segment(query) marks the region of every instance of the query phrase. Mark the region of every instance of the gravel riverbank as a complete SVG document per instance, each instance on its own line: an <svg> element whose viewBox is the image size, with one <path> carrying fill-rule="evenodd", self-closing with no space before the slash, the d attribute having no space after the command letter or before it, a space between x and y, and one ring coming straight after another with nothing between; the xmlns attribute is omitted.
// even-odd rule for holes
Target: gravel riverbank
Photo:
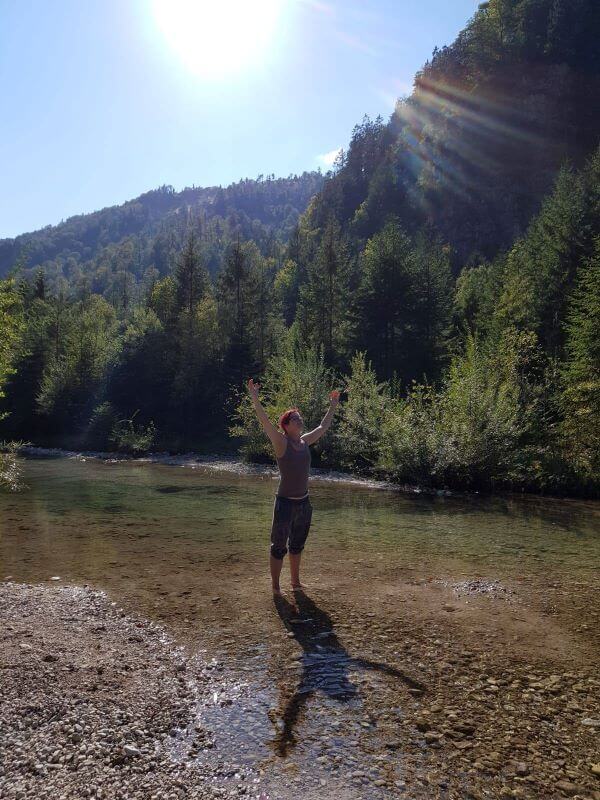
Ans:
<svg viewBox="0 0 600 800"><path fill-rule="evenodd" d="M79 800L167 800L248 797L271 800L300 796L305 800L334 796L348 800L379 797L383 786L395 797L448 800L579 798L600 800L600 759L596 748L600 727L597 673L581 648L567 668L559 654L544 667L531 651L531 663L494 647L494 638L478 641L464 629L439 625L425 608L414 609L421 621L417 626L407 617L381 629L373 611L362 610L371 620L367 639L358 642L351 632L355 611L345 613L343 627L350 646L345 660L380 668L399 660L385 645L403 641L402 655L423 684L400 682L396 690L380 682L374 694L361 679L365 707L356 712L359 728L347 733L356 743L355 756L364 744L383 771L378 779L356 767L343 777L356 758L338 765L339 752L331 754L338 778L325 780L308 773L296 788L280 778L278 792L262 791L263 771L225 762L208 726L203 728L203 709L213 707L217 696L226 707L239 701L228 695L226 673L221 664L204 663L195 648L177 644L164 627L122 610L105 593L88 587L21 583L6 580L0 584L0 797L7 800ZM343 671L343 667L308 663L319 655L308 628L287 634L309 649L302 658L306 679L326 680L325 670ZM330 709L321 724L336 727L332 737L343 735L342 706ZM365 655L375 640L382 664L352 656L356 648ZM404 780L387 779L383 772L399 758ZM289 747L285 725L279 731L278 745ZM319 607L309 603L313 623L318 626ZM282 771L273 764L268 768L271 778ZM314 772L329 758L325 750ZM383 743L389 757L377 755ZM197 761L199 752L215 754ZM286 626L297 629L298 618ZM458 596L452 607L459 614Z"/></svg>
<svg viewBox="0 0 600 800"><path fill-rule="evenodd" d="M77 586L19 584L9 581L0 583L0 615L2 622L0 657L0 796L6 800L100 798L159 800L227 798L252 795L251 788L241 782L224 788L215 785L222 767L217 758L210 769L179 760L170 753L179 728L189 723L190 713L202 692L202 666L194 663L160 626L121 611L103 592ZM199 744L203 739L203 730L195 728Z"/></svg>

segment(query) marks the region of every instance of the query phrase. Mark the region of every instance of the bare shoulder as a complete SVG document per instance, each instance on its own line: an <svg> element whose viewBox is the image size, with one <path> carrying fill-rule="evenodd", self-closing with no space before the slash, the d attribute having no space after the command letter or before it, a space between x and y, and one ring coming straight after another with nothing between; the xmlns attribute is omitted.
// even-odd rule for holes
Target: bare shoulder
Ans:
<svg viewBox="0 0 600 800"><path fill-rule="evenodd" d="M273 444L276 456L280 458L285 454L287 447L287 438L282 434L276 431L276 436L270 437Z"/></svg>

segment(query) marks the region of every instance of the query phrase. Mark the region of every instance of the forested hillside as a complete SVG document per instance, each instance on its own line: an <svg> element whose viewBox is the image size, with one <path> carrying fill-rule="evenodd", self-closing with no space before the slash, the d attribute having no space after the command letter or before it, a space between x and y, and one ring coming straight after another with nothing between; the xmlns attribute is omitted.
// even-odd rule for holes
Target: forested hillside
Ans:
<svg viewBox="0 0 600 800"><path fill-rule="evenodd" d="M453 45L437 50L416 77L412 96L399 102L389 123L365 121L355 128L350 145L340 159L337 177L328 183L311 210L308 221L313 228L322 225L331 214L355 237L366 238L382 228L387 214L396 213L411 233L430 225L453 250L458 267L482 257L491 258L521 235L544 197L551 191L556 172L567 159L579 167L597 145L600 126L600 5L589 0L494 0L483 4Z"/></svg>
<svg viewBox="0 0 600 800"><path fill-rule="evenodd" d="M56 226L49 226L39 231L0 241L0 277L18 264L22 277L31 278L37 268L43 268L48 286L55 288L67 281L71 293L91 291L116 300L120 294L128 299L140 283L146 285L169 272L182 245L190 222L200 228L206 244L207 267L213 276L219 269L226 246L232 238L253 239L263 254L272 255L278 245L285 243L311 198L321 187L323 178L319 172L306 173L280 180L271 176L260 176L255 180L246 179L227 187L189 188L177 193L168 185L149 192L129 202L93 213L74 217Z"/></svg>
<svg viewBox="0 0 600 800"><path fill-rule="evenodd" d="M441 487L478 488L502 487L593 494L600 490L600 103L600 5L594 0L492 0L483 4L451 46L436 51L416 77L412 96L399 101L390 121L363 119L321 187L321 176L307 172L297 180L244 182L224 190L159 190L122 207L99 212L0 245L0 268L21 267L3 286L13 341L6 359L3 436L136 451L153 446L188 448L231 433L242 436L244 454L270 458L270 446L258 426L243 386L250 374L263 385L264 403L272 417L293 403L301 406L308 428L321 420L327 390L342 381L350 387L336 426L314 447L317 461L399 480Z"/></svg>

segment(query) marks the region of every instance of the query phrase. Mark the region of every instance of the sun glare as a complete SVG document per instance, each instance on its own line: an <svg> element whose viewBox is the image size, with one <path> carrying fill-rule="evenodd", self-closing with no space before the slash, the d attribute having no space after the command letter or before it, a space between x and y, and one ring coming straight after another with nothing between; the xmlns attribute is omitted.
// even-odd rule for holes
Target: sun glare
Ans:
<svg viewBox="0 0 600 800"><path fill-rule="evenodd" d="M273 38L278 17L284 0L193 0L153 0L154 16L157 24L169 44L190 70L201 77L217 79L228 76L248 67L263 57Z"/></svg>

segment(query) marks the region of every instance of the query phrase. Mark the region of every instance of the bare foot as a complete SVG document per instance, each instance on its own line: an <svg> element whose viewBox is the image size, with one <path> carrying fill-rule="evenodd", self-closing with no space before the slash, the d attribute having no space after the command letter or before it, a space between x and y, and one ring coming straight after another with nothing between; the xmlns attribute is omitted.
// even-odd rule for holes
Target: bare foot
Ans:
<svg viewBox="0 0 600 800"><path fill-rule="evenodd" d="M281 591L280 588L280 587L272 587L273 597L281 597L283 596Z"/></svg>
<svg viewBox="0 0 600 800"><path fill-rule="evenodd" d="M307 588L304 584L298 583L296 584L292 584L292 588L295 592L297 590L301 590L303 591Z"/></svg>

